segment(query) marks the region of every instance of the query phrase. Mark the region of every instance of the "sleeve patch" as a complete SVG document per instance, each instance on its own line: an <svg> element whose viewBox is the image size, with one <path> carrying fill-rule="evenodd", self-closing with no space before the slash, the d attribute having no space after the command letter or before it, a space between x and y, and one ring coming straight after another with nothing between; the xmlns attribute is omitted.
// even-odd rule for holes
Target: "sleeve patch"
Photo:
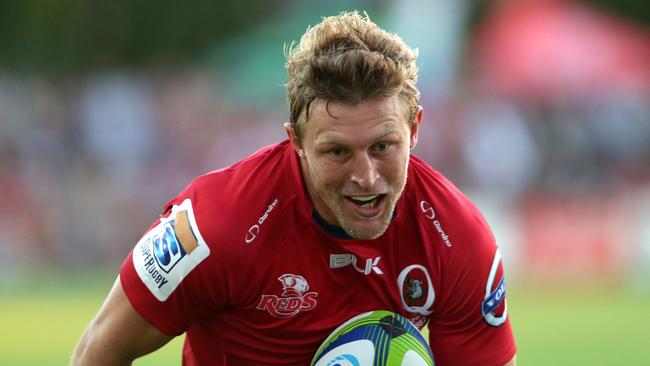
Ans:
<svg viewBox="0 0 650 366"><path fill-rule="evenodd" d="M133 252L133 264L140 278L155 297L160 301L165 301L189 273L210 254L210 250L200 234L193 211L191 200L186 198L180 205L173 205L171 214L143 236L137 244Z"/></svg>
<svg viewBox="0 0 650 366"><path fill-rule="evenodd" d="M505 295L505 280L503 276L503 269L501 261L501 252L497 249L491 268L486 285L484 299L482 302L482 313L483 317L488 324L492 326L497 327L505 323L507 319L507 305Z"/></svg>

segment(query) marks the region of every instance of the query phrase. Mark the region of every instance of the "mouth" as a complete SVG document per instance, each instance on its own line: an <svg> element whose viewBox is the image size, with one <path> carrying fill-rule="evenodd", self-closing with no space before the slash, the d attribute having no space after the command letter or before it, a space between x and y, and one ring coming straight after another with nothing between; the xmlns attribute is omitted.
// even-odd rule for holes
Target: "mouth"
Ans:
<svg viewBox="0 0 650 366"><path fill-rule="evenodd" d="M371 210L381 204L385 198L387 194L377 194L373 195L357 195L345 196L346 200L358 207L365 210Z"/></svg>

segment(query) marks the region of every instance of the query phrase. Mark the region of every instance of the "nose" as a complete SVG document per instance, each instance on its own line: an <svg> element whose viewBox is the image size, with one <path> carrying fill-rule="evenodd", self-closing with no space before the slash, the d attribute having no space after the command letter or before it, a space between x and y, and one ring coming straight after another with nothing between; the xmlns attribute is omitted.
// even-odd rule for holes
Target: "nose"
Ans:
<svg viewBox="0 0 650 366"><path fill-rule="evenodd" d="M350 178L352 182L359 186L363 191L370 191L374 186L379 177L379 173L376 166L376 162L367 153L356 155L353 161L352 172Z"/></svg>

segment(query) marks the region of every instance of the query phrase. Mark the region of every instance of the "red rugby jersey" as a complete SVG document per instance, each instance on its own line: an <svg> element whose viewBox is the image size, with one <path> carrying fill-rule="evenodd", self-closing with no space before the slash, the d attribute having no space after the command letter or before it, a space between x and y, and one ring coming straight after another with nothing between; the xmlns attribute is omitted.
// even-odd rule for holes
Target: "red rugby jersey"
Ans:
<svg viewBox="0 0 650 366"><path fill-rule="evenodd" d="M291 145L285 141L261 150L237 164L199 177L167 204L164 214L143 237L123 263L120 273L122 285L133 307L146 319L164 333L171 335L186 333L183 355L183 365L308 365L321 342L341 323L358 314L371 310L386 309L402 314L421 328L428 322L430 333L430 343L437 365L502 365L515 355L515 345L507 314L501 258L493 236L483 217L464 195L439 173L412 155L407 183L391 224L383 236L374 240L353 240L320 221L304 188L298 160Z"/></svg>

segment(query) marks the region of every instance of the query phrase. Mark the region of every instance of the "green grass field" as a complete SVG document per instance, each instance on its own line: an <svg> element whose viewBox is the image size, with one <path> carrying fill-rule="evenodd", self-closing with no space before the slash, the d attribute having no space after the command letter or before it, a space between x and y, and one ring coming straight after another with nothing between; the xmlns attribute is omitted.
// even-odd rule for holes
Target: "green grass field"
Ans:
<svg viewBox="0 0 650 366"><path fill-rule="evenodd" d="M650 365L650 291L628 290L615 287L601 288L590 286L558 287L521 285L508 289L509 310L518 346L518 362L519 366L564 365ZM13 285L0 287L0 322L3 330L0 334L0 365L8 366L19 365L66 365L78 338L101 304L113 280L113 275L78 274L37 276ZM178 338L154 354L138 360L134 365L179 365L182 339Z"/></svg>

